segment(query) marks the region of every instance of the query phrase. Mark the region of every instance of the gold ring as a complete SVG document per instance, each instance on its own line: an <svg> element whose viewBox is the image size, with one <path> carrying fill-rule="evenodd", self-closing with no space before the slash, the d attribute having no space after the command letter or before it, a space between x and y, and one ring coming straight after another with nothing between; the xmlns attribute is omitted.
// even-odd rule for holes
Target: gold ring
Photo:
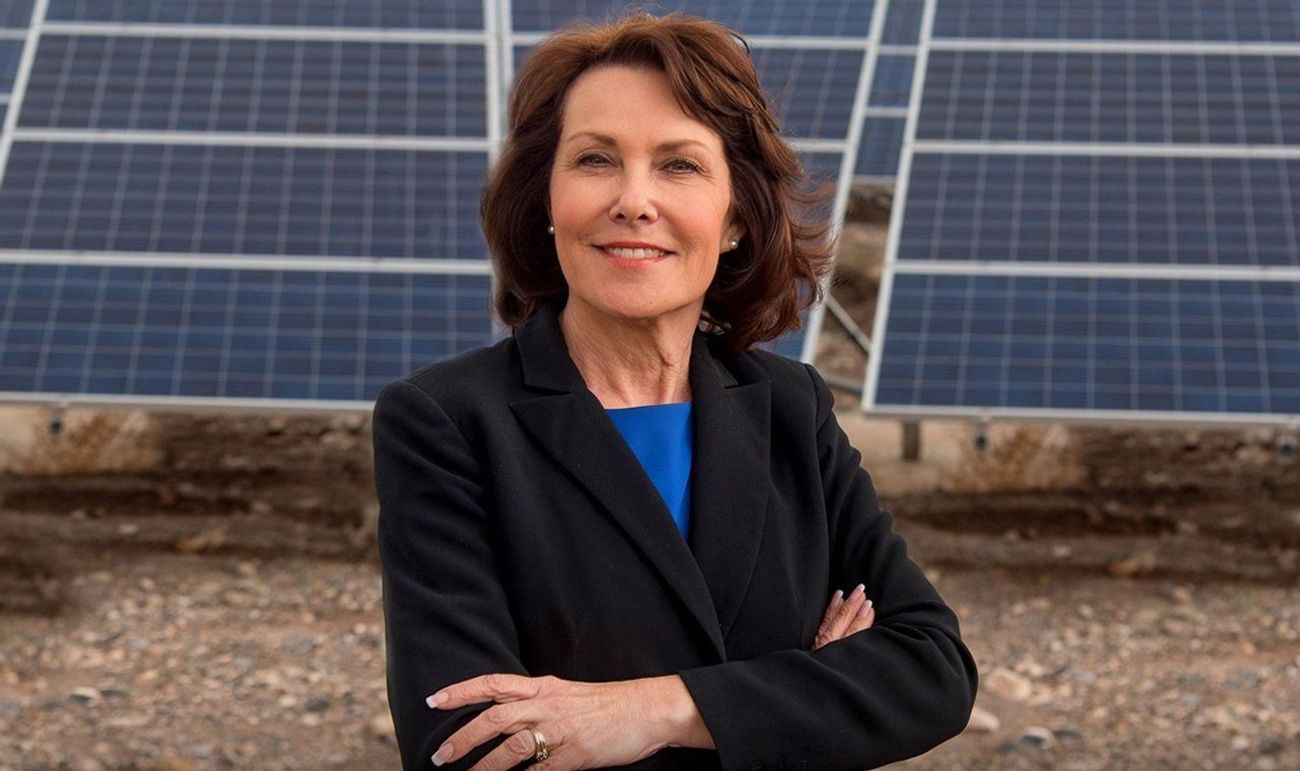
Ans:
<svg viewBox="0 0 1300 771"><path fill-rule="evenodd" d="M535 752L533 758L533 762L540 762L544 761L548 758L550 753L543 734L536 728L532 728L531 730L535 743Z"/></svg>

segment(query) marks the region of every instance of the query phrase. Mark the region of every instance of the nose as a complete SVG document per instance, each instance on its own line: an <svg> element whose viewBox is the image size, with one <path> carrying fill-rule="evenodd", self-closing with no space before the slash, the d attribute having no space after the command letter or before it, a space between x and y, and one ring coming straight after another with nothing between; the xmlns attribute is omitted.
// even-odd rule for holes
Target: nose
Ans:
<svg viewBox="0 0 1300 771"><path fill-rule="evenodd" d="M616 199L609 212L610 217L614 222L650 224L657 220L657 208L654 203L653 184L649 173L631 170L621 176L622 183Z"/></svg>

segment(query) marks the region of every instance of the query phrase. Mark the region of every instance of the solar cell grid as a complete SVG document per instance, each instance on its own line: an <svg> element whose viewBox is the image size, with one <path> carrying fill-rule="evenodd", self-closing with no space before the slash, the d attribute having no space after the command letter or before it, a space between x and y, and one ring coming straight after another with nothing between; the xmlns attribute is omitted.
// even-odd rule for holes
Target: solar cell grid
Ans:
<svg viewBox="0 0 1300 771"><path fill-rule="evenodd" d="M873 106L889 106L906 107L910 102L913 72L915 65L915 57L908 55L878 55L870 95L869 104Z"/></svg>
<svg viewBox="0 0 1300 771"><path fill-rule="evenodd" d="M899 260L969 260L1186 265L1300 266L1300 160L1253 158L1121 157L916 153L913 162L897 255Z"/></svg>
<svg viewBox="0 0 1300 771"><path fill-rule="evenodd" d="M917 45L924 12L924 0L889 0L880 42L890 45Z"/></svg>
<svg viewBox="0 0 1300 771"><path fill-rule="evenodd" d="M864 54L862 50L760 49L753 50L753 59L765 92L781 120L782 132L789 137L842 139L847 135L855 92L860 74Z"/></svg>
<svg viewBox="0 0 1300 771"><path fill-rule="evenodd" d="M296 26L319 27L380 27L465 30L482 29L484 25L482 0L326 0L277 0L271 3L260 0L50 0L46 18L54 21L119 22Z"/></svg>
<svg viewBox="0 0 1300 771"><path fill-rule="evenodd" d="M402 135L407 136L485 136L487 132L485 99L486 79L483 45L464 45L140 37L46 34L38 47L21 119L22 127Z"/></svg>
<svg viewBox="0 0 1300 771"><path fill-rule="evenodd" d="M1089 39L1187 41L1291 42L1300 41L1300 7L1292 0L1233 0L1229 2L1209 2L1202 0L1045 0L945 0L936 4L934 38L1048 39Z"/></svg>
<svg viewBox="0 0 1300 771"><path fill-rule="evenodd" d="M939 49L930 53L916 136L922 139L1286 145L1300 145L1300 56L1225 55L953 51Z"/></svg>
<svg viewBox="0 0 1300 771"><path fill-rule="evenodd" d="M895 279L876 399L878 405L988 407L1022 409L1105 410L1286 414L1300 413L1300 288L1292 281L1199 281L899 274Z"/></svg>
<svg viewBox="0 0 1300 771"><path fill-rule="evenodd" d="M551 31L578 19L596 21L611 20L630 10L640 9L659 15L674 10L719 21L746 35L825 36L867 37L872 13L873 0L678 0L674 2L659 2L655 0L630 4L621 0L511 0L512 27L517 31Z"/></svg>
<svg viewBox="0 0 1300 771"><path fill-rule="evenodd" d="M865 118L856 161L855 176L864 177L892 177L896 175L904 136L906 122L904 118L872 117Z"/></svg>
<svg viewBox="0 0 1300 771"><path fill-rule="evenodd" d="M487 250L477 223L477 196L488 164L485 154L422 151L128 144L14 142L0 195L0 248L111 251L484 260Z"/></svg>
<svg viewBox="0 0 1300 771"><path fill-rule="evenodd" d="M14 40L0 40L0 94L6 94L12 91L13 85L22 51L22 42Z"/></svg>
<svg viewBox="0 0 1300 771"><path fill-rule="evenodd" d="M0 0L0 28L24 28L29 26L31 13L33 5L33 0Z"/></svg>
<svg viewBox="0 0 1300 771"><path fill-rule="evenodd" d="M0 297L8 298L0 312L0 392L88 393L118 395L335 400L371 400L386 383L428 363L490 342L489 277L365 273L192 269L0 264Z"/></svg>

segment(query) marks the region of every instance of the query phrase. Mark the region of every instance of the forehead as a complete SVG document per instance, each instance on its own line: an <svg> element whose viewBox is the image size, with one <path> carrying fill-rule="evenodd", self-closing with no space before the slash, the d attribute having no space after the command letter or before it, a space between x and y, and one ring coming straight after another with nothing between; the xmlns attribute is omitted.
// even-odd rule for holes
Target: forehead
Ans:
<svg viewBox="0 0 1300 771"><path fill-rule="evenodd" d="M685 140L695 140L721 152L722 142L718 134L705 124L685 113L675 98L666 76L658 70L607 64L590 70L580 76L569 89L563 108L561 141L581 132L590 132L611 136L623 143L645 142L655 144Z"/></svg>

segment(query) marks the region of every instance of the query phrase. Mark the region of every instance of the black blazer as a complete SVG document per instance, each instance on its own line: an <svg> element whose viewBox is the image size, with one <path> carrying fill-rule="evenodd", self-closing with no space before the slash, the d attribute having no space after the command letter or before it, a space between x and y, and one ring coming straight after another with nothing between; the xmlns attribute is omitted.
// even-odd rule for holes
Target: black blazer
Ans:
<svg viewBox="0 0 1300 771"><path fill-rule="evenodd" d="M569 358L554 307L544 307L500 344L431 365L385 388L376 405L373 430L387 637L389 698L405 769L426 768L440 743L484 707L441 713L428 709L424 698L444 685L485 673L505 672L599 682L675 673L681 675L716 743L717 751L666 749L635 765L636 769L740 768L860 769L919 754L963 729L973 703L977 675L954 616L908 555L832 412L832 396L815 369L757 350L729 359L714 351L706 335L696 335L690 361L694 430L690 541L682 538L659 495ZM832 591L864 583L878 611L873 628L810 652L810 646ZM467 768L487 749L454 765Z"/></svg>

